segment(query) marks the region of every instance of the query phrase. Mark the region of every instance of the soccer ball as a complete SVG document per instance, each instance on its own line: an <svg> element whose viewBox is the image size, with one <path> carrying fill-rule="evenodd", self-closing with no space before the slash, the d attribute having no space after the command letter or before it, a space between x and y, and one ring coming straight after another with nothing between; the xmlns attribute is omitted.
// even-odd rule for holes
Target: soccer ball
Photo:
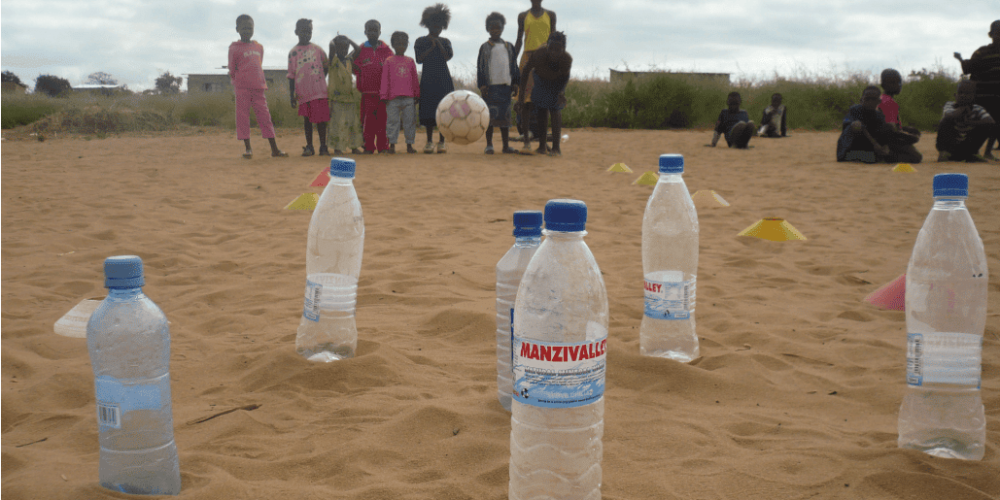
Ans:
<svg viewBox="0 0 1000 500"><path fill-rule="evenodd" d="M446 140L461 145L470 144L478 140L489 126L490 118L490 112L488 107L481 97L474 93L466 90L457 90L446 95L439 104L436 113L436 119L439 130Z"/></svg>

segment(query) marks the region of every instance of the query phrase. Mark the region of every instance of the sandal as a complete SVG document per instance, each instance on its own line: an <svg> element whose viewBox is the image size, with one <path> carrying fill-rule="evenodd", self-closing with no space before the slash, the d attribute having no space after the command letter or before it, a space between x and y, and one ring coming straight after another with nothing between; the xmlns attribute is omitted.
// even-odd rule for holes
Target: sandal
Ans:
<svg viewBox="0 0 1000 500"><path fill-rule="evenodd" d="M302 156L305 157L312 156L316 153L315 152L312 146L305 146L304 148L303 146L303 151Z"/></svg>
<svg viewBox="0 0 1000 500"><path fill-rule="evenodd" d="M283 151L279 151L275 153L272 153L271 157L287 157L289 156L288 153L287 153Z"/></svg>
<svg viewBox="0 0 1000 500"><path fill-rule="evenodd" d="M491 145L487 145L484 151L484 155L485 154L491 155L494 154L494 147Z"/></svg>

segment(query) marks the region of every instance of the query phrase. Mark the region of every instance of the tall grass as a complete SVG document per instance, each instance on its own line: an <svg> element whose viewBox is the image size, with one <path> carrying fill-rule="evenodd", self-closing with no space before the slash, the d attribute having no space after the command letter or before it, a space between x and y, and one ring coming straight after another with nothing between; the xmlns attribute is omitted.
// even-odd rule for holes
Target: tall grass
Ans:
<svg viewBox="0 0 1000 500"><path fill-rule="evenodd" d="M637 129L708 128L713 126L731 91L741 92L742 104L754 121L759 120L773 93L782 93L788 113L788 128L819 130L838 129L848 108L858 102L864 86L878 82L875 74L853 73L833 78L804 75L788 78L776 75L770 80L741 80L729 83L696 79L682 74L665 73L614 83L594 77L571 80L566 90L567 105L563 112L563 124L567 127L604 127ZM37 130L52 129L83 133L109 133L167 129L182 124L203 127L235 128L235 98L231 92L161 95L120 94L111 96L73 95L66 98L51 98L40 95L4 95L2 99L2 128L31 124ZM904 123L929 132L936 127L944 102L953 99L957 78L942 71L922 71L910 75L897 99ZM290 105L286 88L278 87L267 92L268 107L275 127L301 127L302 120ZM474 89L474 82L456 79L456 88Z"/></svg>

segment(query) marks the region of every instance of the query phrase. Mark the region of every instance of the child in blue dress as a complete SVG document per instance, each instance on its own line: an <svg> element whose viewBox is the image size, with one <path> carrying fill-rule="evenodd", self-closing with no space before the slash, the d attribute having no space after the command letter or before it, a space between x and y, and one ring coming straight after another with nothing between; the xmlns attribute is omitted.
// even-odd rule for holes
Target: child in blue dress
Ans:
<svg viewBox="0 0 1000 500"><path fill-rule="evenodd" d="M450 41L440 36L442 30L447 29L450 19L450 10L443 4L439 3L424 9L420 25L428 29L429 34L417 39L414 44L415 62L421 65L419 120L421 125L425 126L427 131L427 142L423 153L434 153L433 133L436 122L436 111L439 104L446 95L455 90L454 85L447 63L454 55ZM446 153L446 148L443 135L439 135L438 153Z"/></svg>

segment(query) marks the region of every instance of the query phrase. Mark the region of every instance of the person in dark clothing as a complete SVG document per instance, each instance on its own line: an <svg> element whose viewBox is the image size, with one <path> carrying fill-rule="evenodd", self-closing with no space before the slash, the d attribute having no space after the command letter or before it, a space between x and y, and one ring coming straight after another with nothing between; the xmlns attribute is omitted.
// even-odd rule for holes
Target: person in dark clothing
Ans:
<svg viewBox="0 0 1000 500"><path fill-rule="evenodd" d="M992 40L991 44L983 46L976 50L969 60L963 60L958 52L953 55L961 62L963 74L970 74L970 79L977 83L975 104L982 106L992 117L1000 116L1000 20L996 20L991 25L989 35ZM992 153L994 143L1000 140L1000 124L994 124L984 154L986 159L997 160Z"/></svg>
<svg viewBox="0 0 1000 500"><path fill-rule="evenodd" d="M981 105L974 104L977 84L969 80L965 80L959 83L954 101L947 102L944 107L942 119L939 124L936 146L940 154L938 162L951 161L985 162L985 159L977 154L979 149L985 141L995 126L995 121Z"/></svg>
<svg viewBox="0 0 1000 500"><path fill-rule="evenodd" d="M721 111L715 126L713 137L710 147L715 147L720 137L724 135L729 148L747 149L749 141L756 131L753 123L749 118L748 112L740 108L742 100L739 92L731 92L727 98L727 108Z"/></svg>

